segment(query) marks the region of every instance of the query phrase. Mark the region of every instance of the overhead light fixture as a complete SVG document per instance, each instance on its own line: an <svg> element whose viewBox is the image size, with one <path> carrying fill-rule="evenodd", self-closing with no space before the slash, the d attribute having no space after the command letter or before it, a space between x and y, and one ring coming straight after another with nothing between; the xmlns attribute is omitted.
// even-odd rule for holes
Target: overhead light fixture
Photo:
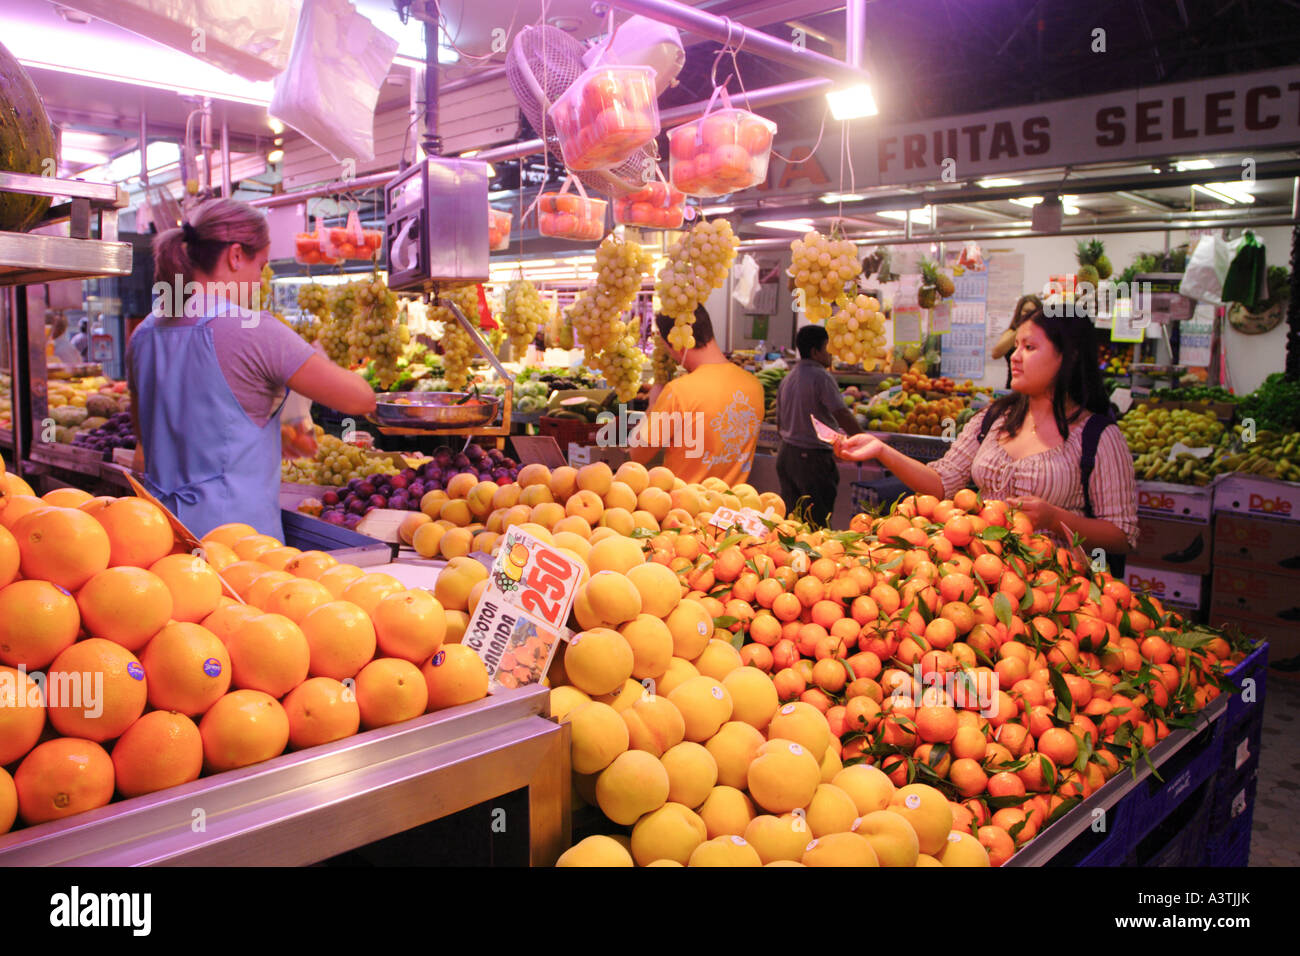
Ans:
<svg viewBox="0 0 1300 956"><path fill-rule="evenodd" d="M983 188L989 188L1012 187L1022 185L1022 181L1006 178L990 178L976 181L977 186Z"/></svg>
<svg viewBox="0 0 1300 956"><path fill-rule="evenodd" d="M828 193L819 197L819 201L828 204L834 204L842 202L855 202L864 200L868 198L865 194L843 193Z"/></svg>
<svg viewBox="0 0 1300 956"><path fill-rule="evenodd" d="M284 159L284 150L280 148L276 148L267 154L267 162L272 165L277 164Z"/></svg>
<svg viewBox="0 0 1300 956"><path fill-rule="evenodd" d="M1178 161L1173 164L1176 171L1189 171L1210 169L1214 168L1214 164L1210 161L1205 159L1195 159L1197 160Z"/></svg>
<svg viewBox="0 0 1300 956"><path fill-rule="evenodd" d="M757 227L784 231L801 232L810 231L813 227L813 220L804 219L767 220L754 223Z"/></svg>
<svg viewBox="0 0 1300 956"><path fill-rule="evenodd" d="M78 172L76 176L92 181L122 183L140 174L140 152L136 149L101 164ZM154 141L149 144L146 155L148 170L152 173L178 163L180 158L180 152L178 144L161 141Z"/></svg>
<svg viewBox="0 0 1300 956"><path fill-rule="evenodd" d="M864 82L840 89L828 91L826 97L833 118L838 121L851 120L878 114L878 109L871 88Z"/></svg>
<svg viewBox="0 0 1300 956"><path fill-rule="evenodd" d="M1195 184L1193 188L1222 202L1232 205L1240 203L1245 204L1253 204L1256 198L1247 190L1245 182L1221 182L1223 183Z"/></svg>
<svg viewBox="0 0 1300 956"><path fill-rule="evenodd" d="M928 224L932 221L933 207L926 206L920 209L904 210L888 210L872 211L868 215L902 222L906 222L910 219L912 223L921 224Z"/></svg>
<svg viewBox="0 0 1300 956"><path fill-rule="evenodd" d="M283 134L285 127L281 121L271 116L268 120L268 127L276 136Z"/></svg>
<svg viewBox="0 0 1300 956"><path fill-rule="evenodd" d="M1060 197L1065 215L1077 215L1081 211L1077 205L1078 195L1064 195ZM1037 196L1012 198L1011 203L1026 207L1032 208L1043 201L1043 197Z"/></svg>
<svg viewBox="0 0 1300 956"><path fill-rule="evenodd" d="M735 211L735 207L728 205L719 205L700 208L701 213L705 215L724 215Z"/></svg>

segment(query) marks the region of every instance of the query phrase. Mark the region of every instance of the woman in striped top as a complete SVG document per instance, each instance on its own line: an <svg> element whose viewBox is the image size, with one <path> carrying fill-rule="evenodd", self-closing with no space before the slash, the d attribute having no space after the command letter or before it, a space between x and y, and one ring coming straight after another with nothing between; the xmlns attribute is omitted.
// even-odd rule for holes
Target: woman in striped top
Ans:
<svg viewBox="0 0 1300 956"><path fill-rule="evenodd" d="M1001 499L1025 512L1037 528L1068 544L1073 532L1085 540L1085 546L1123 555L1136 547L1138 534L1137 500L1134 470L1129 449L1117 426L1109 423L1098 439L1086 498L1081 468L1085 424L1092 415L1109 416L1109 401L1100 376L1093 326L1086 317L1048 315L1039 308L1018 328L1012 360L1011 393L971 419L944 458L925 466L867 433L838 441L836 451L842 458L859 461L877 459L917 493L946 498L973 481L985 499ZM982 428L987 416L994 416L990 428ZM1090 498L1092 515L1085 515Z"/></svg>

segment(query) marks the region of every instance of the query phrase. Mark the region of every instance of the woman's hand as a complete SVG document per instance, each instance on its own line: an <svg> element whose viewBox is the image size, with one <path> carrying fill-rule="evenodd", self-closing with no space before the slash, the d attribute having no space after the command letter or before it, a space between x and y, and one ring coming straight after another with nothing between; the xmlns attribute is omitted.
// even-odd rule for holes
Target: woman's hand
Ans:
<svg viewBox="0 0 1300 956"><path fill-rule="evenodd" d="M878 438L867 433L860 433L850 437L842 437L837 439L833 447L836 455L842 459L861 462L876 459L885 447L885 443Z"/></svg>
<svg viewBox="0 0 1300 956"><path fill-rule="evenodd" d="M1059 522L1065 513L1058 507L1037 496L1022 496L1008 499L1009 505L1026 514L1036 530L1042 530L1055 531Z"/></svg>

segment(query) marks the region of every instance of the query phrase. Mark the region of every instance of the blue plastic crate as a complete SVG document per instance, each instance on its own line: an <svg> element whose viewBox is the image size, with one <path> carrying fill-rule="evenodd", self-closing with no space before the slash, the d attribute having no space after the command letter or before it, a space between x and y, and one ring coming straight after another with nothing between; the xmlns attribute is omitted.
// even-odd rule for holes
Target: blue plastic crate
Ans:
<svg viewBox="0 0 1300 956"><path fill-rule="evenodd" d="M1245 774L1233 778L1228 784L1216 783L1214 803L1211 813L1210 832L1212 836L1218 836L1228 832L1242 815L1253 815L1253 808L1257 793L1258 779L1258 763L1256 759Z"/></svg>
<svg viewBox="0 0 1300 956"><path fill-rule="evenodd" d="M1221 765L1224 721L1219 719L1201 728L1193 739L1172 757L1157 766L1158 780L1154 774L1137 787L1125 801L1132 801L1129 826L1131 839L1138 842L1179 809L1189 797L1193 796L1203 784L1214 777Z"/></svg>
<svg viewBox="0 0 1300 956"><path fill-rule="evenodd" d="M1199 865L1206 851L1206 841L1211 814L1214 779L1205 781L1187 796L1177 809L1134 846L1132 853L1126 863L1131 866L1154 867L1185 867Z"/></svg>
<svg viewBox="0 0 1300 956"><path fill-rule="evenodd" d="M1206 844L1205 865L1217 867L1244 867L1248 865L1252 833L1253 813L1249 810L1236 818L1226 831L1211 835Z"/></svg>
<svg viewBox="0 0 1300 956"><path fill-rule="evenodd" d="M1229 697L1229 704L1224 719L1229 727L1237 724L1255 714L1262 714L1266 684L1269 645L1264 641L1229 673L1229 677L1242 689L1235 692ZM1249 700L1245 699L1249 690L1253 699ZM1244 684L1248 678L1253 684Z"/></svg>
<svg viewBox="0 0 1300 956"><path fill-rule="evenodd" d="M1242 775L1247 768L1257 764L1262 745L1263 711L1259 710L1249 719L1225 728L1219 777L1225 786L1231 786L1235 778Z"/></svg>
<svg viewBox="0 0 1300 956"><path fill-rule="evenodd" d="M1105 832L1095 832L1090 828L1083 831L1044 864L1047 866L1104 867L1124 865L1132 849L1127 822L1130 815L1125 808L1127 797L1106 813L1105 820L1106 828Z"/></svg>

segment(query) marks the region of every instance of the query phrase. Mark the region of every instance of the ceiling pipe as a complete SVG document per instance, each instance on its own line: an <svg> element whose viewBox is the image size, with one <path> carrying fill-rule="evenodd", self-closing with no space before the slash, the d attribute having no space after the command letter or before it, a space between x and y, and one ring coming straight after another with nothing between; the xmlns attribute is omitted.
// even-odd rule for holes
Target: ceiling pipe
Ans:
<svg viewBox="0 0 1300 956"><path fill-rule="evenodd" d="M845 61L852 67L861 69L865 58L866 32L866 0L847 0L845 11L846 18Z"/></svg>
<svg viewBox="0 0 1300 956"><path fill-rule="evenodd" d="M719 17L671 0L606 0L609 6L633 14L638 14L719 43L730 43L751 54L832 79L840 84L871 83L871 77L865 69L795 45L789 39L781 39L743 25L729 18Z"/></svg>

